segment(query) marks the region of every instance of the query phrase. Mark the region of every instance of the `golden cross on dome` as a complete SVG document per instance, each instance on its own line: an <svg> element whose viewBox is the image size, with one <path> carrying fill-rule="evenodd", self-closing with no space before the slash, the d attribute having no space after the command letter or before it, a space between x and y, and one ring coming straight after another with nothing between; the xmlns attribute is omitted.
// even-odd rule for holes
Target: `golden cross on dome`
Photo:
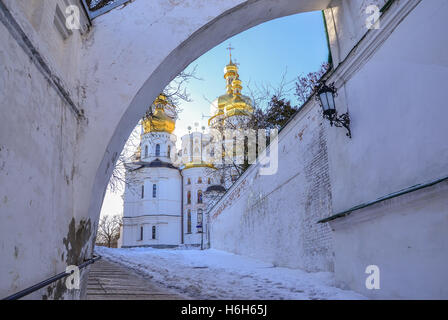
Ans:
<svg viewBox="0 0 448 320"><path fill-rule="evenodd" d="M230 62L232 62L232 50L235 50L233 49L235 48L231 47L231 43L229 43L229 47L225 48L228 50L229 50L230 58Z"/></svg>

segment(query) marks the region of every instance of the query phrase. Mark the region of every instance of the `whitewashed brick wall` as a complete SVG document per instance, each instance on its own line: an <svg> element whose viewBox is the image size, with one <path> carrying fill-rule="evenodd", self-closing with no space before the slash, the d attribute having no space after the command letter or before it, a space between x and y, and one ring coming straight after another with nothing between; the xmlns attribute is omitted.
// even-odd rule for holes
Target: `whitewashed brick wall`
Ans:
<svg viewBox="0 0 448 320"><path fill-rule="evenodd" d="M328 225L317 224L318 220L331 215L331 198L326 139L326 130L320 112L320 106L311 100L279 134L279 165L277 174L269 176L260 176L258 172L259 166L255 165L247 171L210 213L212 219L211 234L211 243L212 247L260 259L272 263L273 265L305 269L309 271L333 271L332 235Z"/></svg>

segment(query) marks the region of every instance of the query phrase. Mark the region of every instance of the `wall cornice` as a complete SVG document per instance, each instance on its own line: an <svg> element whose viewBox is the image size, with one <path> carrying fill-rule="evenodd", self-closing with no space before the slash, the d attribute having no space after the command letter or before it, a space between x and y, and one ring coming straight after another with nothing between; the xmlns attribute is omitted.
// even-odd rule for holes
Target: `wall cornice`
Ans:
<svg viewBox="0 0 448 320"><path fill-rule="evenodd" d="M422 0L404 0L396 1L383 14L380 18L380 29L372 29L367 31L366 33L345 58L328 77L327 82L331 83L334 82L337 89L339 88L349 81L352 77L370 58L383 44L400 24L413 10Z"/></svg>

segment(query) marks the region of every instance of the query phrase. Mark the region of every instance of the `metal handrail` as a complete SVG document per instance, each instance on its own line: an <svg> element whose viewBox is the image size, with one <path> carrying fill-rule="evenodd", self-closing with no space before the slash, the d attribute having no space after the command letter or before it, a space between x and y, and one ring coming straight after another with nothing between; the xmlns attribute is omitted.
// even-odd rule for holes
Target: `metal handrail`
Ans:
<svg viewBox="0 0 448 320"><path fill-rule="evenodd" d="M60 273L35 285L32 286L19 292L9 296L1 300L17 300L21 298L39 290L59 280L67 277L73 273L74 271L70 272L72 273L64 272ZM79 270L81 270L85 268L89 265L94 263L102 258L101 256L95 256L89 260L85 260L85 262L78 266Z"/></svg>

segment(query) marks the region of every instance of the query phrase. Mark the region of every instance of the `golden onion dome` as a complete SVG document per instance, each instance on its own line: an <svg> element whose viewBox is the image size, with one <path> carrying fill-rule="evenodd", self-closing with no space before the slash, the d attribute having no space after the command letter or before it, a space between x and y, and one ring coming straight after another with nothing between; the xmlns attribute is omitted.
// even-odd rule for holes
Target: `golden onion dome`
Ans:
<svg viewBox="0 0 448 320"><path fill-rule="evenodd" d="M239 95L235 95L231 103L230 103L226 105L225 113L226 117L228 117L236 115L249 115L253 113L253 107L250 102L250 98L243 96Z"/></svg>
<svg viewBox="0 0 448 320"><path fill-rule="evenodd" d="M168 101L165 95L161 94L154 102L154 112L151 114L144 117L142 121L143 123L144 134L152 132L165 132L172 133L175 128L175 120L170 117L166 114L165 109L172 105Z"/></svg>
<svg viewBox="0 0 448 320"><path fill-rule="evenodd" d="M232 57L230 56L230 63L224 67L224 77L226 81L226 94L222 95L217 99L216 106L213 106L213 111L211 117L208 122L210 127L215 120L221 120L236 115L249 115L253 113L254 109L250 98L241 94L242 90L242 82L239 78L238 69L237 64L232 62Z"/></svg>
<svg viewBox="0 0 448 320"><path fill-rule="evenodd" d="M221 96L218 98L218 113L224 113L226 106L232 102L234 97L230 94L226 94Z"/></svg>
<svg viewBox="0 0 448 320"><path fill-rule="evenodd" d="M233 95L231 94L224 94L226 95L222 95L217 99L216 103L217 107L214 108L212 112L211 117L208 121L208 125L211 126L212 122L217 118L225 114L226 106L230 103L231 103L233 99Z"/></svg>

